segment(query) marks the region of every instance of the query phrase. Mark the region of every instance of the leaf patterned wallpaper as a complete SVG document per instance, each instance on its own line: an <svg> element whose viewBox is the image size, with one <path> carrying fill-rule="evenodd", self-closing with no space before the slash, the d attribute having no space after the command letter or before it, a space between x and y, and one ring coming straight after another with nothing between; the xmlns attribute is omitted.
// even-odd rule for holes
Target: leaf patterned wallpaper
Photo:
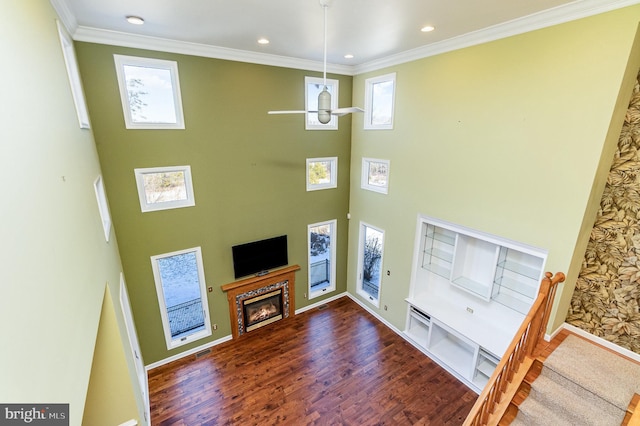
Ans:
<svg viewBox="0 0 640 426"><path fill-rule="evenodd" d="M618 143L617 149L604 191L595 224L592 230L567 317L567 323L635 352L640 353L640 170L640 77L639 73Z"/></svg>

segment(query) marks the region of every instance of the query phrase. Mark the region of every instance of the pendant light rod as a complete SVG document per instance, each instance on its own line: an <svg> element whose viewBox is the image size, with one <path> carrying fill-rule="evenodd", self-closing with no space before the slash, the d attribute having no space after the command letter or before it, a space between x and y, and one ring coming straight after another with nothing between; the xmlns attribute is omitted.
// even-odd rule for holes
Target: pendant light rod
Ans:
<svg viewBox="0 0 640 426"><path fill-rule="evenodd" d="M323 84L326 88L326 79L327 57L327 15L328 3L325 2L323 5L324 13L324 50L323 65L324 63L323 70Z"/></svg>

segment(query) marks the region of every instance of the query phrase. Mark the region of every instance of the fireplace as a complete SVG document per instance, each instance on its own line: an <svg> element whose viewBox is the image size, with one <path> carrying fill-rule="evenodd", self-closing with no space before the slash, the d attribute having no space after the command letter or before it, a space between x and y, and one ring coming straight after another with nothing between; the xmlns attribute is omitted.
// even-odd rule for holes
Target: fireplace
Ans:
<svg viewBox="0 0 640 426"><path fill-rule="evenodd" d="M282 287L280 289L248 299L242 300L243 313L245 329L248 332L269 324L283 318L282 309Z"/></svg>
<svg viewBox="0 0 640 426"><path fill-rule="evenodd" d="M222 290L226 292L229 305L229 313L233 338L238 338L252 331L280 320L284 320L295 315L295 272L301 268L297 265L293 265L278 270L272 271L265 275L251 277L221 286Z"/></svg>

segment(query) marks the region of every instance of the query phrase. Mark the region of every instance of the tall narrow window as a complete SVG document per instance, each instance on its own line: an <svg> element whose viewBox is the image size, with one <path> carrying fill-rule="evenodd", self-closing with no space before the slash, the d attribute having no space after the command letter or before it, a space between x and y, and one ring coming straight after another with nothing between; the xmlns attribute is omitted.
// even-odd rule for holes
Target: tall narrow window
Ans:
<svg viewBox="0 0 640 426"><path fill-rule="evenodd" d="M385 75L371 78L365 81L365 110L364 129L393 129L396 75L395 73Z"/></svg>
<svg viewBox="0 0 640 426"><path fill-rule="evenodd" d="M114 56L126 127L128 129L185 129L184 123L179 82L177 62L164 60L118 55Z"/></svg>
<svg viewBox="0 0 640 426"><path fill-rule="evenodd" d="M94 188L96 196L101 220L106 241L109 242L110 233L111 229L111 219L105 190L102 178L102 176L98 176L94 183Z"/></svg>
<svg viewBox="0 0 640 426"><path fill-rule="evenodd" d="M335 290L336 286L335 280L336 272L335 258L336 260L336 232L337 222L335 219L328 221L308 225L309 281L309 300Z"/></svg>
<svg viewBox="0 0 640 426"><path fill-rule="evenodd" d="M363 297L377 307L379 307L380 297L382 260L383 256L384 235L384 231L367 224L361 221L360 228L358 266L358 279L357 292Z"/></svg>
<svg viewBox="0 0 640 426"><path fill-rule="evenodd" d="M324 82L323 78L309 77L305 77L305 105L307 111L318 111L318 97L324 87ZM325 124L320 123L317 113L306 113L306 124L305 128L308 130L338 130L338 120L336 116L331 116L329 123ZM327 90L331 96L331 109L337 109L339 81L334 79L326 79Z"/></svg>
<svg viewBox="0 0 640 426"><path fill-rule="evenodd" d="M75 53L71 37L60 22L56 20L62 48L63 55L65 62L70 83L73 98L79 122L81 128L90 129L88 112L77 63L77 59Z"/></svg>
<svg viewBox="0 0 640 426"><path fill-rule="evenodd" d="M183 250L151 257L153 272L158 296L167 348L171 349L201 338L211 335L211 329L206 294L206 286L202 262L201 247Z"/></svg>

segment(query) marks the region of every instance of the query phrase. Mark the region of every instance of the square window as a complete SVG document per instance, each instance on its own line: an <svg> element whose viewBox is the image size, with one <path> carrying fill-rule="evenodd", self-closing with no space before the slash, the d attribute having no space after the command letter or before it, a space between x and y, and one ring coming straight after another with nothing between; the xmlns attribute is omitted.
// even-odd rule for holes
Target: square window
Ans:
<svg viewBox="0 0 640 426"><path fill-rule="evenodd" d="M195 205L190 166L176 166L168 167L138 169L134 169L142 212L170 209L193 206Z"/></svg>
<svg viewBox="0 0 640 426"><path fill-rule="evenodd" d="M125 121L126 129L185 129L184 122L179 82L177 62L164 60L116 55L114 56Z"/></svg>
<svg viewBox="0 0 640 426"><path fill-rule="evenodd" d="M59 21L56 21L64 58L69 79L73 98L79 122L80 128L90 129L88 110L86 104L75 53L71 37Z"/></svg>
<svg viewBox="0 0 640 426"><path fill-rule="evenodd" d="M361 188L386 194L388 193L389 177L390 161L386 160L367 158L363 158L362 163L362 173Z"/></svg>
<svg viewBox="0 0 640 426"><path fill-rule="evenodd" d="M325 158L310 158L306 160L307 180L307 191L335 188L337 187L337 175L338 171L337 167L338 157L327 157Z"/></svg>
<svg viewBox="0 0 640 426"><path fill-rule="evenodd" d="M396 74L392 73L386 75L370 78L365 81L365 110L364 129L393 129L393 123L395 94Z"/></svg>
<svg viewBox="0 0 640 426"><path fill-rule="evenodd" d="M322 91L324 87L324 82L323 78L309 77L305 77L305 105L307 111L318 111L318 96ZM326 125L319 122L317 113L307 113L305 130L338 130L338 120L336 116L331 116L331 119ZM326 87L331 96L331 109L337 109L339 81L334 79L326 79Z"/></svg>
<svg viewBox="0 0 640 426"><path fill-rule="evenodd" d="M96 196L104 233L106 241L109 242L109 238L111 229L111 221L106 194L102 178L103 177L99 176L94 182L94 188Z"/></svg>

